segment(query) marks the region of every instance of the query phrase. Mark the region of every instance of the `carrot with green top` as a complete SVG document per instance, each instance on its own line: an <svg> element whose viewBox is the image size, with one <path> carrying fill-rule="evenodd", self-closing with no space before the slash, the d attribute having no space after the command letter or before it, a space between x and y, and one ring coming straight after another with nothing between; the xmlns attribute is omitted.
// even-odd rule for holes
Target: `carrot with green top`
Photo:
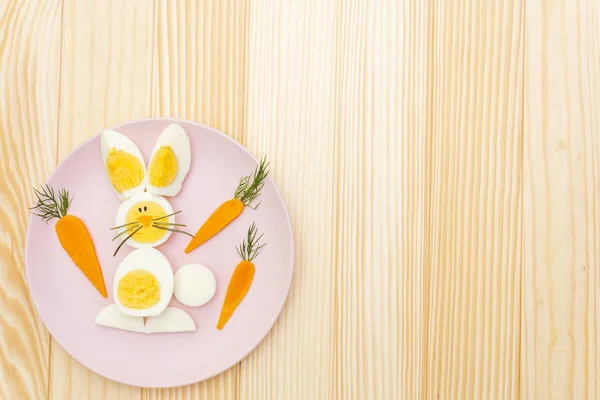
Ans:
<svg viewBox="0 0 600 400"><path fill-rule="evenodd" d="M255 224L253 223L248 230L247 237L243 242L241 246L237 248L239 256L243 259L236 267L230 280L226 293L217 325L217 329L222 330L246 295L250 287L254 277L255 271L255 267L252 261L258 256L263 246L259 242L263 235L262 234L257 238L257 229Z"/></svg>
<svg viewBox="0 0 600 400"><path fill-rule="evenodd" d="M242 177L235 191L233 198L222 203L209 217L193 237L185 249L185 253L189 253L216 235L239 216L246 206L255 209L260 205L260 201L256 206L251 206L258 197L265 183L265 180L269 173L269 164L264 157L258 166L255 170L252 175Z"/></svg>
<svg viewBox="0 0 600 400"><path fill-rule="evenodd" d="M73 215L67 214L72 199L66 189L60 189L57 193L52 187L45 185L38 190L34 188L34 193L36 197L36 204L31 209L36 211L31 214L41 217L46 223L55 218L59 220L55 225L55 230L60 243L63 248L76 265L100 293L104 298L108 297L102 272L92 240L86 227L81 219Z"/></svg>

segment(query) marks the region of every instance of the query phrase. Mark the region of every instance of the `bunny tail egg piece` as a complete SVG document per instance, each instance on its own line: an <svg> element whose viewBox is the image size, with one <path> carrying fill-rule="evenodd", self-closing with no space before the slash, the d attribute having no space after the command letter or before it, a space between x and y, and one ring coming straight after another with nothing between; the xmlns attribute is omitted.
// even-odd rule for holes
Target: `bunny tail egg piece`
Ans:
<svg viewBox="0 0 600 400"><path fill-rule="evenodd" d="M172 233L170 230L175 222L175 218L172 207L165 198L146 192L142 192L131 197L123 202L117 211L116 220L116 224L119 228L120 240L125 240L129 235L133 235L125 242L129 245L136 248L149 247L155 247L160 245L168 239Z"/></svg>
<svg viewBox="0 0 600 400"><path fill-rule="evenodd" d="M166 257L156 249L150 248L141 248L133 251L120 263L115 273L113 284L113 297L118 308L122 313L134 317L149 317L161 314L167 307L172 297L174 288L174 277L172 269Z"/></svg>
<svg viewBox="0 0 600 400"><path fill-rule="evenodd" d="M183 128L176 124L171 124L165 128L159 137L151 154L148 170L148 174L147 191L154 194L173 197L178 194L182 187L182 183L186 176L189 170L191 162L191 150L189 137Z"/></svg>
<svg viewBox="0 0 600 400"><path fill-rule="evenodd" d="M105 168L105 171L112 186L119 199L123 200L132 196L137 193L143 192L147 181L147 176L144 159L139 149L130 138L116 131L110 130L104 130L101 135L101 154Z"/></svg>

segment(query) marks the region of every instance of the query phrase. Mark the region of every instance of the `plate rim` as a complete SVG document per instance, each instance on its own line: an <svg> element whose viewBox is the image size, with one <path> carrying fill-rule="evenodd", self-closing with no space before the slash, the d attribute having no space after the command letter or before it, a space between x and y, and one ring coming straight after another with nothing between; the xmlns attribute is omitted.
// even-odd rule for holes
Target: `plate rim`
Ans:
<svg viewBox="0 0 600 400"><path fill-rule="evenodd" d="M219 375L229 370L253 353L271 332L279 319L287 303L295 273L295 261L296 255L294 230L288 206L278 186L270 175L266 178L271 181L277 195L285 211L286 221L290 234L291 264L291 275L286 285L286 294L275 317L269 325L264 336L250 349L228 366L197 380L190 380L174 385L164 385L142 386L127 382L96 371L81 361L74 357L52 333L38 309L37 304L30 285L30 270L28 266L28 254L30 231L33 215L29 212L23 255L25 275L27 283L27 290L35 311L48 333L72 359L90 371L108 380L134 387L160 389L182 387L206 381ZM137 119L128 120L102 129L72 149L65 157L60 160L46 179L44 184L51 180L61 166L65 162L84 146L99 137L103 131L107 129L118 130L122 127L133 123L155 121L190 124L212 132L224 138L247 154L258 164L259 160L248 149L235 139L217 129L199 122L180 118L168 117L146 117Z"/></svg>

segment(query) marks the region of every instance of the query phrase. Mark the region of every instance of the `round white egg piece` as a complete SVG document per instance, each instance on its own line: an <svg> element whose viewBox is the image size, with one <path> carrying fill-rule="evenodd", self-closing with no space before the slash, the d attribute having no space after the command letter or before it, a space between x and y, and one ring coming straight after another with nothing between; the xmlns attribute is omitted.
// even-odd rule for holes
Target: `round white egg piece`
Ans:
<svg viewBox="0 0 600 400"><path fill-rule="evenodd" d="M186 176L189 170L191 162L191 150L189 137L183 128L176 124L171 124L165 128L158 138L151 154L150 161L148 167L148 174L147 191L158 195L169 196L174 196L178 194L182 187L182 183Z"/></svg>
<svg viewBox="0 0 600 400"><path fill-rule="evenodd" d="M187 306L192 307L196 307L204 305L212 299L216 291L216 280L213 272L207 267L203 265L190 263L179 268L175 274L175 289L174 294L178 301Z"/></svg>
<svg viewBox="0 0 600 400"><path fill-rule="evenodd" d="M133 251L122 260L115 273L113 284L113 295L116 305L122 313L135 317L147 317L159 315L166 309L173 295L174 279L172 268L165 256L158 250L151 248L141 248Z"/></svg>
<svg viewBox="0 0 600 400"><path fill-rule="evenodd" d="M147 180L147 173L144 159L139 149L131 139L119 132L112 130L104 130L101 135L101 154L107 176L117 196L122 200L144 191Z"/></svg>
<svg viewBox="0 0 600 400"><path fill-rule="evenodd" d="M171 229L174 227L175 219L171 205L165 198L146 192L142 192L131 197L123 202L117 211L116 220L116 226L120 227L118 231L119 236L116 240L121 241L132 235L126 243L134 248L153 247L161 245L170 237L172 233Z"/></svg>

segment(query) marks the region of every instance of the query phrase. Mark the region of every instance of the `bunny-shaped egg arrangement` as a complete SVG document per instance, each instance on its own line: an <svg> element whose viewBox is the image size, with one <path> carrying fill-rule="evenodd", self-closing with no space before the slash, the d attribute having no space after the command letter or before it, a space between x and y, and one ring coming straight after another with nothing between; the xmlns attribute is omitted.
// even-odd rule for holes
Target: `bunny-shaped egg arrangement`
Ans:
<svg viewBox="0 0 600 400"><path fill-rule="evenodd" d="M176 124L171 124L162 131L155 145L147 168L140 150L130 138L114 130L105 130L101 137L101 153L108 179L116 194L122 202L116 213L115 239L120 241L114 255L126 244L136 249L124 258L115 272L113 283L113 296L115 303L104 308L97 316L96 323L103 326L130 331L148 333L193 331L197 329L190 315L182 309L168 306L174 293L174 273L169 261L156 247L168 240L172 233L187 233L180 229L185 225L175 223L175 217L180 211L174 212L169 202L164 196L172 197L178 194L191 165L191 153L189 137L183 128ZM214 292L214 275L209 270L206 278L213 281L203 287L213 291L207 295L211 298Z"/></svg>

